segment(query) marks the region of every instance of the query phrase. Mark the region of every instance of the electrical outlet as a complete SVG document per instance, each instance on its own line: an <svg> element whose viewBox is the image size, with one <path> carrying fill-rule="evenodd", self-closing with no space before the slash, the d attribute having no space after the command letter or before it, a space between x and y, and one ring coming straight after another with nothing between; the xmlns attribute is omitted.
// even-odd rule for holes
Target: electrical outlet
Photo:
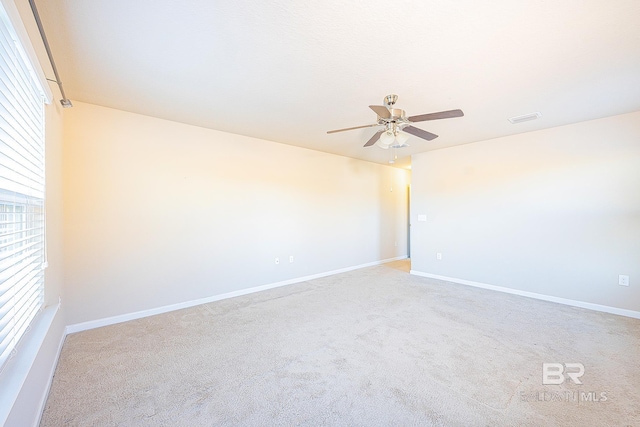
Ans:
<svg viewBox="0 0 640 427"><path fill-rule="evenodd" d="M294 257L295 256L291 255L289 257L289 262L292 263L294 262Z"/></svg>
<svg viewBox="0 0 640 427"><path fill-rule="evenodd" d="M275 264L278 265L279 263L280 262L278 257L276 257L275 260Z"/></svg>
<svg viewBox="0 0 640 427"><path fill-rule="evenodd" d="M619 275L619 285L622 286L629 286L629 276L627 275Z"/></svg>
<svg viewBox="0 0 640 427"><path fill-rule="evenodd" d="M442 253L438 252L436 255L437 260L442 260Z"/></svg>

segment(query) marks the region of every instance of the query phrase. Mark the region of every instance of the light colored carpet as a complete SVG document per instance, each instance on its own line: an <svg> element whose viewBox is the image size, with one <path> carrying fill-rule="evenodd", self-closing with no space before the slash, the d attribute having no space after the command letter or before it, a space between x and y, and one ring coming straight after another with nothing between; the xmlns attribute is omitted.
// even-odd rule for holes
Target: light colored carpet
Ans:
<svg viewBox="0 0 640 427"><path fill-rule="evenodd" d="M229 425L266 426L288 425L373 426L469 426L640 425L640 321L636 320L408 275L409 262L396 262L71 335L66 339L42 420L41 426L196 426ZM584 364L583 384L542 385L542 364L546 362L575 362Z"/></svg>

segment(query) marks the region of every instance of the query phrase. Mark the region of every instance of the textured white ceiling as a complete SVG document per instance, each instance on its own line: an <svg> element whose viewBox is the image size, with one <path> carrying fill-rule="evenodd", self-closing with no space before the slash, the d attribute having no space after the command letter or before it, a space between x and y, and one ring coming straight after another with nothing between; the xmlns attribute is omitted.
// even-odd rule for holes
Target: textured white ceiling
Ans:
<svg viewBox="0 0 640 427"><path fill-rule="evenodd" d="M164 0L38 0L38 5L66 91L70 99L381 163L389 161L389 152L376 147L362 148L376 128L326 135L327 130L373 123L376 115L366 106L381 103L385 94L399 94L398 106L412 115L459 108L466 114L461 118L421 123L417 126L441 136L430 143L412 136L409 148L398 150L401 166L407 164L412 153L640 110L640 0L491 0L370 1L328 0L320 2L285 0L258 1ZM540 110L543 118L512 126L507 118Z"/></svg>

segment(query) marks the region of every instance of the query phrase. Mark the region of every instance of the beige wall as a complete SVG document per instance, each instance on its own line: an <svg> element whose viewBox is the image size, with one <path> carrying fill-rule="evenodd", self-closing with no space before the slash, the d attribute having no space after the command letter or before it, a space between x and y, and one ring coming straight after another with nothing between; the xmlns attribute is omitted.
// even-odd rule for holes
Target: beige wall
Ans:
<svg viewBox="0 0 640 427"><path fill-rule="evenodd" d="M406 192L408 173L403 170L266 141L177 123L74 101L75 107L65 112L65 298L69 325L178 303L394 257L406 255ZM289 264L288 255L294 255L294 264Z"/></svg>
<svg viewBox="0 0 640 427"><path fill-rule="evenodd" d="M418 154L412 157L412 269L421 272L619 308L640 311L640 112L606 118ZM630 275L631 287L618 286L618 274ZM427 222L417 222L417 214L427 214ZM442 252L442 260L436 260L436 252Z"/></svg>

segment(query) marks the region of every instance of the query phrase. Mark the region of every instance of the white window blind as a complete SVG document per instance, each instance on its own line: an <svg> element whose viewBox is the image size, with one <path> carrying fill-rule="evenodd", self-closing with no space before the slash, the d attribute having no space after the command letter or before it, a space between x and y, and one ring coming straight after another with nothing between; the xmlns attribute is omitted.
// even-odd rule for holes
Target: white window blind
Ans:
<svg viewBox="0 0 640 427"><path fill-rule="evenodd" d="M44 195L45 191L44 156L44 96L26 54L18 42L5 10L0 6L0 87L0 368L5 364L20 339L42 306L44 297L45 227Z"/></svg>

